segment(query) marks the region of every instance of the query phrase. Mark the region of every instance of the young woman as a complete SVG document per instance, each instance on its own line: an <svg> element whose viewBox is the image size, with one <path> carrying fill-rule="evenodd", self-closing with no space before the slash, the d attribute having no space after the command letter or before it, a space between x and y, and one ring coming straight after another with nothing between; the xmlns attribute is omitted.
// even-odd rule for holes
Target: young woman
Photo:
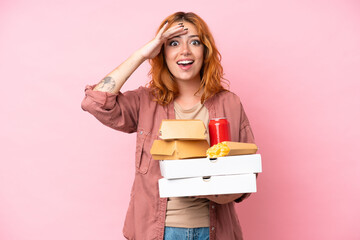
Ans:
<svg viewBox="0 0 360 240"><path fill-rule="evenodd" d="M234 202L240 202L251 194L239 194L173 198L159 198L158 181L161 176L158 162L151 159L150 150L153 140L158 139L158 130L163 119L202 119L207 127L210 119L218 117L226 117L230 124L231 140L239 142L254 142L254 138L247 118L239 98L233 93L225 89L222 85L223 68L220 64L220 55L215 45L214 40L206 24L200 17L193 13L177 12L166 18L160 25L156 37L131 55L128 59L105 77L99 84L86 87L82 108L96 117L100 122L114 129L129 133L137 132L135 161L136 172L131 194L131 198L123 230L124 236L128 239L144 240L151 239L204 239L237 240L242 239L241 229L234 207ZM151 81L147 87L140 87L134 91L120 92L121 88L131 75L145 60L150 60L151 68Z"/></svg>

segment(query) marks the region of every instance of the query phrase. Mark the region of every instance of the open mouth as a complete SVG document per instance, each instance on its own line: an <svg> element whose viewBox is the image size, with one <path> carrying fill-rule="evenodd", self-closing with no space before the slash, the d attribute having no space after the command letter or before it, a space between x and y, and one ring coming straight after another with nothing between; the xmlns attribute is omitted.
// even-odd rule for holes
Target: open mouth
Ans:
<svg viewBox="0 0 360 240"><path fill-rule="evenodd" d="M183 66L187 66L192 64L195 62L192 60L180 60L182 61L178 61L177 64Z"/></svg>

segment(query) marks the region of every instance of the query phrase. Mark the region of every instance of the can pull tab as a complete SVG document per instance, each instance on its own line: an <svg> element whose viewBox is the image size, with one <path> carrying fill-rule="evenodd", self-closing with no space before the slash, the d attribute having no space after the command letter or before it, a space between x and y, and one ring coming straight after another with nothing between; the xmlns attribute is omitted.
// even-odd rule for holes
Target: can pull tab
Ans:
<svg viewBox="0 0 360 240"><path fill-rule="evenodd" d="M209 182L211 180L211 176L204 176L203 179L204 182Z"/></svg>

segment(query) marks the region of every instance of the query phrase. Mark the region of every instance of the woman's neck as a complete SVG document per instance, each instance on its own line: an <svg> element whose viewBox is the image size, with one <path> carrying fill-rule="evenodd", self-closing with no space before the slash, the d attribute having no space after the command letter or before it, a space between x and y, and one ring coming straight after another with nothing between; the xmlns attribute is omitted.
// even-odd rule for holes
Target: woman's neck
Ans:
<svg viewBox="0 0 360 240"><path fill-rule="evenodd" d="M200 87L200 78L199 80L195 80L191 81L187 80L188 81L177 81L179 91L179 95L177 96L175 100L182 108L187 109L191 108L195 105L201 100L202 90L198 91Z"/></svg>

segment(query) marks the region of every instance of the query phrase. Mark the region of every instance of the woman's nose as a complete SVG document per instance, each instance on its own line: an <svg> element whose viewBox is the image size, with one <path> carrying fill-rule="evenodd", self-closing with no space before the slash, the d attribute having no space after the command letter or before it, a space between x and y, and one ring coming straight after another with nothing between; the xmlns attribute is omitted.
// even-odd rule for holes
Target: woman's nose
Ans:
<svg viewBox="0 0 360 240"><path fill-rule="evenodd" d="M191 52L189 48L188 44L182 44L181 53L183 55L187 55L191 54Z"/></svg>

